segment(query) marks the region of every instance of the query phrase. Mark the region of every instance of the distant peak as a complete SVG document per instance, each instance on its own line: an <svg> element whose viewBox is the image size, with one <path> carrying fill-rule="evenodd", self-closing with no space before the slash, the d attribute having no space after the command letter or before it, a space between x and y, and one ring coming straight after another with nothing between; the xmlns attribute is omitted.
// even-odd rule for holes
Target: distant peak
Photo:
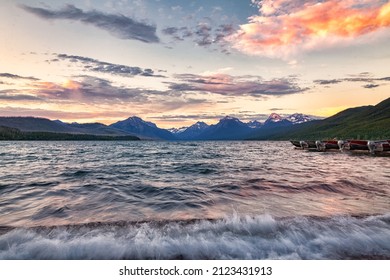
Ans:
<svg viewBox="0 0 390 280"><path fill-rule="evenodd" d="M209 125L202 121L199 121L197 122L190 127L200 127L198 128L208 127Z"/></svg>
<svg viewBox="0 0 390 280"><path fill-rule="evenodd" d="M286 119L294 124L304 123L305 122L312 121L314 118L304 114L300 113L294 113L286 118Z"/></svg>
<svg viewBox="0 0 390 280"><path fill-rule="evenodd" d="M229 116L225 116L225 117L221 119L221 121L232 120L238 120L238 118L233 117Z"/></svg>
<svg viewBox="0 0 390 280"><path fill-rule="evenodd" d="M154 127L157 127L156 124L155 124L151 122L145 121L139 117L135 116L132 116L125 120L125 122L128 122L136 124L143 124Z"/></svg>
<svg viewBox="0 0 390 280"><path fill-rule="evenodd" d="M275 118L279 119L282 118L279 114L275 113L271 113L269 117L270 118L277 119Z"/></svg>
<svg viewBox="0 0 390 280"><path fill-rule="evenodd" d="M140 117L134 116L130 117L126 120L132 120L143 121Z"/></svg>
<svg viewBox="0 0 390 280"><path fill-rule="evenodd" d="M279 122L283 120L283 119L279 114L275 113L271 113L266 122L268 123L269 122Z"/></svg>
<svg viewBox="0 0 390 280"><path fill-rule="evenodd" d="M188 127L182 127L180 128L173 128L167 129L168 131L174 134L178 134L182 133L188 129Z"/></svg>
<svg viewBox="0 0 390 280"><path fill-rule="evenodd" d="M261 127L261 126L264 124L256 120L253 121L250 121L246 123L248 127L253 128L253 129Z"/></svg>

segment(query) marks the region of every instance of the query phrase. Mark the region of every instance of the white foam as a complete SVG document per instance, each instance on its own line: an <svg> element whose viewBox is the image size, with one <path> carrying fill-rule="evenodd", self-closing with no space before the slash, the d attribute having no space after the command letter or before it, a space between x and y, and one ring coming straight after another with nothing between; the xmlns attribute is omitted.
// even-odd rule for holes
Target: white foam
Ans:
<svg viewBox="0 0 390 280"><path fill-rule="evenodd" d="M237 215L221 220L214 221L180 222L130 224L118 226L110 225L60 228L34 229L15 229L0 236L0 259L175 259L179 258L190 259L334 259L357 258L390 258L390 214L379 216L373 216L365 218L339 217L324 219L301 217L279 220L267 215L252 217L241 217Z"/></svg>

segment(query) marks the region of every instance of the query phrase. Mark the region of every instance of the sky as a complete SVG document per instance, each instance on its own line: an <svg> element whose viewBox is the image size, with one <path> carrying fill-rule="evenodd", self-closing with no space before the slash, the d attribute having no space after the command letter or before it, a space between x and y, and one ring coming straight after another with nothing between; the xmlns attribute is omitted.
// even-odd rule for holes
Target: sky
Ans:
<svg viewBox="0 0 390 280"><path fill-rule="evenodd" d="M109 124L136 115L163 128L183 127L201 120L211 124L228 115L247 121L256 120L263 121L273 112L285 115L297 112L326 118L346 108L376 104L390 96L390 2L381 0L295 0L196 0L118 0L51 1L45 0L1 0L0 33L2 37L0 45L0 116L33 116L79 123L98 122Z"/></svg>

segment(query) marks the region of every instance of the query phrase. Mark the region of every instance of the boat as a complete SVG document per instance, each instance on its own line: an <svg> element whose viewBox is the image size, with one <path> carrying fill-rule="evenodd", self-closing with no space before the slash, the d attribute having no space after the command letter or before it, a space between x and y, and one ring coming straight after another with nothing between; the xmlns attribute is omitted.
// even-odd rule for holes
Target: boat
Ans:
<svg viewBox="0 0 390 280"><path fill-rule="evenodd" d="M300 141L294 140L289 141L297 148L302 148L300 144Z"/></svg>
<svg viewBox="0 0 390 280"><path fill-rule="evenodd" d="M345 150L351 150L349 151L357 150L368 151L369 149L367 143L368 145L368 140L347 140L344 145L343 148Z"/></svg>
<svg viewBox="0 0 390 280"><path fill-rule="evenodd" d="M315 143L318 151L332 150L336 149L339 150L339 145L338 140L329 140L321 141L317 140Z"/></svg>
<svg viewBox="0 0 390 280"><path fill-rule="evenodd" d="M289 141L297 148L321 151L323 152L329 150L352 151L357 151L370 152L371 154L382 153L386 153L390 152L390 140L360 140L350 139L348 140L319 140L315 141L309 140L300 140L302 141L293 140Z"/></svg>
<svg viewBox="0 0 390 280"><path fill-rule="evenodd" d="M310 140L306 140L304 141L300 141L300 145L302 149L307 149L311 150L313 149L317 149L316 142L317 141Z"/></svg>
<svg viewBox="0 0 390 280"><path fill-rule="evenodd" d="M367 145L370 152L370 153L374 154L376 152L383 152L390 151L390 140L380 140L376 141L368 141Z"/></svg>

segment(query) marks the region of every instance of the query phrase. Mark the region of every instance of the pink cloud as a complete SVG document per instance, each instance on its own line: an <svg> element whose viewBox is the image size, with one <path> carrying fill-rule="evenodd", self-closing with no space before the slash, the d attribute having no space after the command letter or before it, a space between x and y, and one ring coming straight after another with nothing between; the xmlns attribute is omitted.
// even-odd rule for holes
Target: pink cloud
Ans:
<svg viewBox="0 0 390 280"><path fill-rule="evenodd" d="M352 44L366 35L378 32L390 27L390 3L384 3L378 0L348 0L344 1L332 0L319 1L307 0L290 1L282 0L253 1L259 8L260 15L250 17L248 23L241 25L239 31L227 38L235 49L248 54L279 58L288 58L298 53L339 45Z"/></svg>

